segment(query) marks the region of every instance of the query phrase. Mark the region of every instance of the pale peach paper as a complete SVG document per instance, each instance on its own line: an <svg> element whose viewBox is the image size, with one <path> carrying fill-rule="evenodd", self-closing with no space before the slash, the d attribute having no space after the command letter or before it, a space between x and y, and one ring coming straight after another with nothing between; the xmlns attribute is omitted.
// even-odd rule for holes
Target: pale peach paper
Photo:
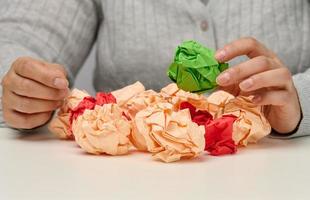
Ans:
<svg viewBox="0 0 310 200"><path fill-rule="evenodd" d="M178 88L178 86L174 83L172 83L161 89L160 95L168 102L174 105L173 108L175 111L179 110L179 107L180 103L185 101L190 103L196 107L198 109L202 110L206 110L208 107L208 102L205 96L193 93L187 92Z"/></svg>
<svg viewBox="0 0 310 200"><path fill-rule="evenodd" d="M130 146L130 142L128 137L131 133L131 123L123 116L123 112L121 108L116 104L105 104L102 106L95 105L94 110L85 110L83 114L73 121L72 126L72 131L75 137L75 140L80 147L87 152L93 154L101 154L103 153L111 155L120 155L127 154Z"/></svg>
<svg viewBox="0 0 310 200"><path fill-rule="evenodd" d="M70 116L70 111L74 108L82 101L84 97L91 96L85 91L80 90L76 89L73 89L69 95L64 101L63 104L60 109L57 113L55 117L50 122L48 127L50 131L56 135L58 137L62 139L73 139L73 135L69 129L70 122L69 124Z"/></svg>
<svg viewBox="0 0 310 200"><path fill-rule="evenodd" d="M213 118L218 118L224 115L230 114L234 115L239 118L234 122L233 127L233 139L237 145L245 146L249 143L256 143L260 139L268 135L271 131L271 127L269 123L265 117L263 111L263 107L255 104L251 102L251 97L238 96L236 97L224 91L216 91L210 95L207 99L209 103L208 111L215 117Z"/></svg>
<svg viewBox="0 0 310 200"><path fill-rule="evenodd" d="M259 140L271 133L271 125L265 117L263 111L263 107L258 105L253 104L250 97L239 96L232 100L231 100L226 104L224 114L233 114L239 118L234 122L233 131L233 139L236 144L240 145L245 146L249 143L255 143Z"/></svg>
<svg viewBox="0 0 310 200"><path fill-rule="evenodd" d="M134 143L139 150L146 150L153 153L154 158L167 162L173 162L181 159L182 158L190 158L197 157L204 149L205 144L204 135L204 126L199 126L195 123L191 121L191 117L188 109L178 111L178 112L173 111L173 105L169 103L159 103L153 106L150 106L136 114L134 122L134 128L133 135L135 139Z"/></svg>
<svg viewBox="0 0 310 200"><path fill-rule="evenodd" d="M137 81L135 83L122 88L111 92L112 94L116 99L118 105L122 107L126 102L138 94L146 90L145 89L145 88L141 82Z"/></svg>
<svg viewBox="0 0 310 200"><path fill-rule="evenodd" d="M127 116L131 119L133 119L136 113L146 108L146 107L163 101L163 100L160 95L156 92L152 90L147 90L146 92L144 86L139 82L137 82L133 84L120 89L112 92L116 99L118 104L123 110L126 115Z"/></svg>
<svg viewBox="0 0 310 200"><path fill-rule="evenodd" d="M136 114L137 113L142 110L149 106L156 104L160 102L164 102L164 100L159 94L152 90L148 90L140 93L133 97L125 103L122 107L122 108L127 116L131 119L135 119L134 118Z"/></svg>
<svg viewBox="0 0 310 200"><path fill-rule="evenodd" d="M208 105L207 109L206 110L213 115L214 118L217 118L222 116L226 105L229 101L235 98L234 96L229 93L228 93L224 91L221 90L214 92L209 96L207 97Z"/></svg>

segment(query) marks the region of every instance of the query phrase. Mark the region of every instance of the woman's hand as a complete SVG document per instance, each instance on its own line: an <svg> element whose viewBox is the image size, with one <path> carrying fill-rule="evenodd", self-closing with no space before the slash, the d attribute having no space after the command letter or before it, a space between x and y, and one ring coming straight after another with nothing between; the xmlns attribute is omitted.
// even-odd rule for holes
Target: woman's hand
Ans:
<svg viewBox="0 0 310 200"><path fill-rule="evenodd" d="M52 64L26 57L20 57L12 65L8 73L3 77L2 82L3 89L2 100L3 115L4 119L8 125L14 128L29 129L37 127L47 122L50 118L53 111L61 105L62 101L68 92L68 82L66 78L66 72L63 67L57 64Z"/></svg>
<svg viewBox="0 0 310 200"><path fill-rule="evenodd" d="M301 118L301 110L296 89L295 89L291 74L289 70L272 51L268 49L262 44L253 38L242 38L225 46L221 49L217 51L215 57L220 62L226 62L238 56L247 55L250 59L226 70L222 74L218 76L217 81L221 88L236 95L238 94L247 95L254 95L253 102L257 104L265 106L265 113L273 129L280 133L288 133L294 130L297 126Z"/></svg>

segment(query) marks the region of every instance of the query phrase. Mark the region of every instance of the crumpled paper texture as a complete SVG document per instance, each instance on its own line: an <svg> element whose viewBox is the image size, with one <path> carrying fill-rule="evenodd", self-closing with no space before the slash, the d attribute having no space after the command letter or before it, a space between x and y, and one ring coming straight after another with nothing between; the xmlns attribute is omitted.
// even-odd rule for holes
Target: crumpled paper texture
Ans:
<svg viewBox="0 0 310 200"><path fill-rule="evenodd" d="M190 40L182 43L177 47L173 63L169 67L167 73L168 77L173 81L176 82L179 88L184 90L196 93L202 93L214 89L217 85L216 81L216 77L223 71L228 68L228 63L219 63L214 57L215 52L214 51L203 46L197 42L192 40Z"/></svg>
<svg viewBox="0 0 310 200"><path fill-rule="evenodd" d="M56 117L53 118L49 124L48 129L58 137L62 139L73 139L73 135L70 129L70 124L71 110L78 106L78 105L85 97L89 97L90 95L85 91L79 90L77 89L73 89L66 99L65 99L63 104L59 111L57 112Z"/></svg>
<svg viewBox="0 0 310 200"><path fill-rule="evenodd" d="M241 146L245 146L249 143L255 143L259 140L267 135L271 132L271 127L263 112L263 106L257 105L251 102L251 97L239 96L235 97L232 95L224 91L216 91L210 95L207 99L209 103L209 109L210 113L215 117L213 118L218 118L224 115L228 115L230 114L236 116L237 118L233 125L233 139L235 143Z"/></svg>
<svg viewBox="0 0 310 200"><path fill-rule="evenodd" d="M152 90L148 90L140 93L128 100L122 107L126 116L133 120L136 114L140 111L148 107L164 101L158 93Z"/></svg>
<svg viewBox="0 0 310 200"><path fill-rule="evenodd" d="M130 142L128 138L131 132L131 123L123 116L123 112L121 108L116 104L105 104L101 106L96 105L93 110L85 110L83 114L77 117L77 119L72 122L72 131L75 137L75 140L80 147L87 152L93 154L101 154L103 153L111 155L120 155L127 154L130 146Z"/></svg>
<svg viewBox="0 0 310 200"><path fill-rule="evenodd" d="M251 101L252 97L234 96L224 91L217 91L208 96L187 92L181 89L174 83L168 85L159 92L151 90L146 90L140 81L110 93L98 92L95 98L90 96L87 92L74 89L65 100L63 105L49 126L50 130L63 139L74 139L87 152L93 154L101 154L118 155L127 154L132 143L138 150L151 152L155 158L165 162L171 162L186 158L193 158L199 155L204 149L212 155L219 155L236 153L237 146L245 146L249 143L254 143L271 132L271 127L264 115L262 106L255 105Z"/></svg>
<svg viewBox="0 0 310 200"><path fill-rule="evenodd" d="M159 159L165 162L171 162L179 160L182 158L190 158L197 157L204 149L205 144L204 137L204 127L192 122L189 110L182 110L177 112L173 111L173 105L169 103L159 103L153 106L150 106L143 110L137 113L135 117L133 135L135 139L134 145L140 150L146 150L153 153L154 158Z"/></svg>
<svg viewBox="0 0 310 200"><path fill-rule="evenodd" d="M232 154L236 153L237 150L237 146L234 141L232 137L233 133L233 124L237 117L233 115L224 115L221 117L211 121L205 125L205 142L206 140L205 150L207 151L212 155L216 156L228 154Z"/></svg>
<svg viewBox="0 0 310 200"><path fill-rule="evenodd" d="M125 103L138 94L146 90L145 89L144 85L140 82L138 81L133 84L129 85L117 90L111 92L111 93L116 99L118 105L122 107Z"/></svg>
<svg viewBox="0 0 310 200"><path fill-rule="evenodd" d="M180 109L180 104L183 102L188 102L193 105L197 108L201 110L205 110L208 109L208 103L207 98L203 95L187 92L183 90L178 88L177 84L173 83L172 83L161 89L160 94L164 100L172 104L175 111Z"/></svg>
<svg viewBox="0 0 310 200"><path fill-rule="evenodd" d="M118 90L112 92L112 94L116 97L117 101L117 103L123 110L125 114L129 119L133 119L137 112L145 108L150 105L154 104L162 100L158 93L152 90L149 90L145 91L145 87L139 81L135 83L127 86Z"/></svg>
<svg viewBox="0 0 310 200"><path fill-rule="evenodd" d="M237 146L234 142L232 138L233 130L233 124L237 117L233 115L224 115L217 119L213 119L213 117L208 111L204 110L200 110L196 109L193 105L188 102L182 102L179 109L188 109L190 112L192 121L199 125L203 125L205 129L205 150L209 152L211 156L212 155L216 156L228 154L234 154L237 150Z"/></svg>

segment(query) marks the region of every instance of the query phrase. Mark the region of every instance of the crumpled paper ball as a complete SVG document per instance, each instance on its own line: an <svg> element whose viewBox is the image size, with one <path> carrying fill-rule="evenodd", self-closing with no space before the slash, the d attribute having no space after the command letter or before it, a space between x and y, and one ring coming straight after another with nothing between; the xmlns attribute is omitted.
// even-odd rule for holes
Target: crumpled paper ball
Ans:
<svg viewBox="0 0 310 200"><path fill-rule="evenodd" d="M127 154L130 146L130 142L128 138L131 132L131 124L126 118L123 114L122 109L116 104L105 104L101 106L96 105L93 110L85 110L83 114L77 117L77 119L72 122L72 131L75 137L75 140L80 147L87 152L93 154L101 154L103 153L111 155L120 155Z"/></svg>
<svg viewBox="0 0 310 200"><path fill-rule="evenodd" d="M56 117L53 118L49 124L48 129L58 137L62 139L73 139L73 135L70 129L70 124L71 110L78 106L79 103L86 97L90 97L90 95L85 91L80 90L76 89L73 89L70 93L67 98L66 97L62 106L58 112L57 111Z"/></svg>
<svg viewBox="0 0 310 200"><path fill-rule="evenodd" d="M237 145L245 146L249 143L256 143L260 139L268 135L271 131L271 127L263 112L263 106L257 105L251 102L252 97L248 97L240 96L235 97L229 93L222 91L216 91L210 95L207 99L209 103L209 107L208 109L214 118L218 118L224 115L228 115L230 114L236 116L237 118L233 125L233 139Z"/></svg>
<svg viewBox="0 0 310 200"><path fill-rule="evenodd" d="M183 90L178 88L178 86L174 83L172 83L161 89L160 94L164 100L172 104L175 111L180 109L180 104L183 102L188 102L193 105L197 108L201 110L206 110L208 107L208 102L206 97L202 95L193 93L187 92Z"/></svg>
<svg viewBox="0 0 310 200"><path fill-rule="evenodd" d="M135 116L137 112L144 109L149 106L163 101L163 100L160 95L156 92L152 90L145 90L144 86L139 82L137 82L133 84L112 92L112 94L116 97L118 105L123 109L124 113L128 118L129 119L134 119Z"/></svg>
<svg viewBox="0 0 310 200"><path fill-rule="evenodd" d="M219 155L232 154L236 153L237 149L237 145L235 143L233 139L233 124L237 118L236 116L232 115L224 115L221 117L211 121L205 125L205 139L206 143L205 150L211 153L209 154L212 155L217 156Z"/></svg>
<svg viewBox="0 0 310 200"><path fill-rule="evenodd" d="M184 89L182 90L198 93L202 93L214 89L217 85L216 81L216 77L223 71L228 68L228 63L219 63L214 57L215 52L214 51L203 46L195 41L190 40L184 42L177 47L173 63L169 67L167 73L168 77L177 84L179 88Z"/></svg>
<svg viewBox="0 0 310 200"><path fill-rule="evenodd" d="M129 85L117 90L111 92L111 93L116 99L118 105L122 107L123 106L132 98L140 93L145 91L145 87L144 86L141 82L138 81L133 84Z"/></svg>
<svg viewBox="0 0 310 200"><path fill-rule="evenodd" d="M140 150L146 150L153 153L154 158L167 162L171 162L179 160L182 158L190 158L197 157L204 149L205 144L204 137L204 126L199 126L195 123L191 121L190 113L188 109L175 112L173 109L173 105L169 103L159 103L153 106L150 106L136 114L134 122L133 138L134 138L133 144Z"/></svg>
<svg viewBox="0 0 310 200"><path fill-rule="evenodd" d="M264 115L263 111L263 107L255 104L251 102L252 97L247 97L239 96L234 99L230 100L226 105L224 111L225 114L230 114L235 115L238 119L234 122L233 133L233 139L238 145L245 146L249 143L255 143L259 140L271 133L271 126L270 124Z"/></svg>
<svg viewBox="0 0 310 200"><path fill-rule="evenodd" d="M140 111L150 106L164 101L158 93L152 90L148 90L140 93L133 97L125 103L122 107L126 116L133 120L136 114Z"/></svg>
<svg viewBox="0 0 310 200"><path fill-rule="evenodd" d="M224 115L219 118L213 119L213 117L208 111L204 110L200 110L196 109L193 105L187 102L182 102L179 109L189 109L191 116L192 121L199 125L203 125L205 128L205 150L209 152L211 156L212 155L216 156L228 154L234 154L237 150L237 146L232 138L233 130L233 124L237 117L233 115Z"/></svg>

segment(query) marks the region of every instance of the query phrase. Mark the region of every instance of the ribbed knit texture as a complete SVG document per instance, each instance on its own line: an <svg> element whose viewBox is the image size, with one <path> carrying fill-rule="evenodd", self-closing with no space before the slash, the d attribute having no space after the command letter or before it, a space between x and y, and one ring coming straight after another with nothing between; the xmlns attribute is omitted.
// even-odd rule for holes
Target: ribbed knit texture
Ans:
<svg viewBox="0 0 310 200"><path fill-rule="evenodd" d="M211 48L219 48L227 43L244 36L251 36L256 38L276 53L295 75L294 79L301 103L304 117L298 131L294 136L310 134L310 71L305 72L310 66L310 3L306 0L208 0L100 0L1 0L0 5L0 61L1 77L6 73L12 63L18 56L27 55L62 64L68 69L71 80L75 76L87 55L96 38L98 43L97 48L97 66L95 73L94 85L96 89L108 91L119 88L139 80L148 88L157 90L170 82L166 75L166 70L173 57L175 47L184 40L194 39ZM200 24L206 20L208 24L208 31L203 31ZM246 58L242 57L231 61L232 65L240 62Z"/></svg>

